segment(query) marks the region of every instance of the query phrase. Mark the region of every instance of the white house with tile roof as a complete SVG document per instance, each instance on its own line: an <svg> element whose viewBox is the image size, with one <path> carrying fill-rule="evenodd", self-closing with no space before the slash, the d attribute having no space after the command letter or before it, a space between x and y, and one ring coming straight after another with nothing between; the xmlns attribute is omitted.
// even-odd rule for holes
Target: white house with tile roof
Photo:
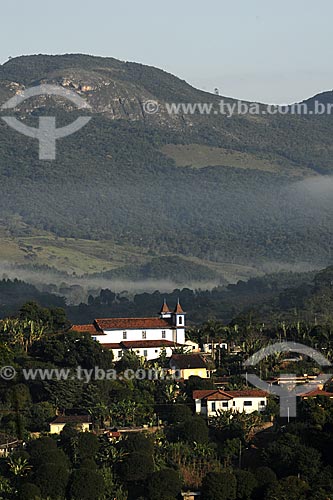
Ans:
<svg viewBox="0 0 333 500"><path fill-rule="evenodd" d="M225 391L218 389L212 389L210 390L197 390L193 392L193 398L195 402L195 409L196 413L208 417L217 416L219 411L230 411L242 413L251 413L255 411L260 412L264 411L266 409L268 393L261 390L253 389L243 390Z"/></svg>
<svg viewBox="0 0 333 500"><path fill-rule="evenodd" d="M72 326L71 331L91 333L92 338L98 341L107 349L112 349L115 362L120 360L125 351L134 351L136 354L149 360L155 359L159 357L164 348L168 357L172 355L174 348L185 347L185 314L178 300L177 304L173 312L169 308L165 300L160 312L159 317L137 318L113 318L95 319L93 323L88 325L76 325Z"/></svg>

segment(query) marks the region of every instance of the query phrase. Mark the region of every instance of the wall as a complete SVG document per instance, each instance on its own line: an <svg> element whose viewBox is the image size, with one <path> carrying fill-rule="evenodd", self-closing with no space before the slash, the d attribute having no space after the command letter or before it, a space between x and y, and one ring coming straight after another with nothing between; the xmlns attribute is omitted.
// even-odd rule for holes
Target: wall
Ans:
<svg viewBox="0 0 333 500"><path fill-rule="evenodd" d="M131 350L139 356L141 357L145 357L147 360L151 360L155 359L159 357L163 349L165 349L167 358L172 356L172 348L170 347L152 347L154 348L149 348L145 349L141 348L136 348ZM119 356L119 353L120 349L112 349L113 355L113 359L114 361L118 361L120 360L122 356ZM144 351L147 351L147 356L145 356ZM123 350L122 353L126 352L126 350Z"/></svg>
<svg viewBox="0 0 333 500"><path fill-rule="evenodd" d="M236 398L232 400L228 401L207 401L208 416L216 415L216 410L226 411L231 410L240 412L251 413L255 411L262 411L265 407L267 403L267 399L263 397L257 398L245 397L243 398ZM252 401L252 406L247 406L243 403L248 401ZM262 407L260 403L265 400L265 405ZM224 408L223 403L227 403L229 405ZM215 402L215 411L212 409Z"/></svg>
<svg viewBox="0 0 333 500"><path fill-rule="evenodd" d="M167 340L181 344L185 344L185 332L184 328L167 328L163 329L150 329L142 330L144 329L128 330L104 330L105 335L100 335L96 336L96 340L103 344L110 343L119 343L123 341L159 340ZM126 339L123 338L123 332L126 331L127 335ZM143 331L147 332L145 338L143 338ZM162 335L162 331L165 331L165 339Z"/></svg>
<svg viewBox="0 0 333 500"><path fill-rule="evenodd" d="M216 416L216 410L225 411L229 410L248 413L251 413L255 411L263 411L267 404L267 398L263 397L257 398L245 397L243 398L234 398L233 400L225 401L207 401L207 409L202 404L202 400L195 400L196 413L200 413L204 415L211 416ZM246 401L252 401L252 406L245 406L244 403ZM261 401L265 401L265 405L261 405ZM213 410L214 402L215 404L215 410ZM223 406L224 403L228 406Z"/></svg>
<svg viewBox="0 0 333 500"><path fill-rule="evenodd" d="M190 376L197 376L203 378L209 378L207 371L207 369L203 368L196 368L198 369L192 368L194 369L185 369L181 370L181 378L185 379L183 380L188 380ZM177 370L177 368L173 366L172 368L173 370Z"/></svg>

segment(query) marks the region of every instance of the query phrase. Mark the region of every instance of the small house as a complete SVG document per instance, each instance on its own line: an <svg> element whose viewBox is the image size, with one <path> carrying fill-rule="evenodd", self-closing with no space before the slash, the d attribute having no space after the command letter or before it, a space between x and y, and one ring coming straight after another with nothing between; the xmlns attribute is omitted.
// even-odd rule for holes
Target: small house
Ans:
<svg viewBox="0 0 333 500"><path fill-rule="evenodd" d="M208 417L217 416L219 411L230 411L244 413L260 412L264 411L267 405L267 401L268 393L261 390L244 390L226 391L219 389L213 389L211 390L197 390L193 392L193 398L195 402L195 409L196 413Z"/></svg>
<svg viewBox="0 0 333 500"><path fill-rule="evenodd" d="M50 423L50 434L56 434L60 433L67 424L75 427L79 430L84 432L85 431L90 431L92 427L91 418L89 415L65 415L61 416L57 416L55 420Z"/></svg>
<svg viewBox="0 0 333 500"><path fill-rule="evenodd" d="M206 360L202 355L194 353L189 354L173 354L170 359L169 365L172 371L177 377L181 379L188 380L190 376L197 376L203 378L209 378L211 370Z"/></svg>

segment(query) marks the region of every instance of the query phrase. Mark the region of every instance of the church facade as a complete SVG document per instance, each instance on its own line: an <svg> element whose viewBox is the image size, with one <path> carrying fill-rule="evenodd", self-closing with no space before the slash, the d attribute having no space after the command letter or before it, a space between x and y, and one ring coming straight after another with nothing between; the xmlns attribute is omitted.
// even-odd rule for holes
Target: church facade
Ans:
<svg viewBox="0 0 333 500"><path fill-rule="evenodd" d="M115 361L120 360L126 351L133 351L139 356L150 360L158 358L164 349L167 356L170 357L174 349L185 346L185 313L180 305L179 300L173 312L170 310L165 300L158 317L138 318L113 318L95 319L91 325L74 325L70 331L83 332L87 332L104 347L113 351L113 357Z"/></svg>

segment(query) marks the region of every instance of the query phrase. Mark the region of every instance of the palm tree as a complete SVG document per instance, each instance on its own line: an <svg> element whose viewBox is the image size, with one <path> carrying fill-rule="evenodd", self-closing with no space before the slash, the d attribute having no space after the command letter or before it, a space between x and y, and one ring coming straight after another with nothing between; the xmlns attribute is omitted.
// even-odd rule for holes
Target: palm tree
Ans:
<svg viewBox="0 0 333 500"><path fill-rule="evenodd" d="M10 457L7 462L11 473L16 477L23 477L29 473L31 469L31 467L28 462L28 460L19 456L17 457Z"/></svg>

